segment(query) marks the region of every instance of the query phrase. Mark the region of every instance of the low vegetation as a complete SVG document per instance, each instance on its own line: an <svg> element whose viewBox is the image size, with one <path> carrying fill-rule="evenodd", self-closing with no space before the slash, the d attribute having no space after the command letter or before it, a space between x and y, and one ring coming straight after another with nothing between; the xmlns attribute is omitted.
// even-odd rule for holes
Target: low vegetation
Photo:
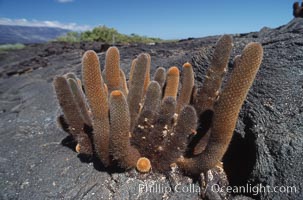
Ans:
<svg viewBox="0 0 303 200"><path fill-rule="evenodd" d="M59 41L71 42L92 41L96 41L108 43L112 44L121 43L151 43L160 42L164 41L159 38L154 38L143 36L142 36L135 34L128 35L119 33L116 29L107 27L105 26L99 26L90 31L86 31L81 33L75 32L70 32L65 35L58 38L56 39Z"/></svg>
<svg viewBox="0 0 303 200"><path fill-rule="evenodd" d="M9 51L12 50L22 49L26 46L25 45L20 43L15 43L17 44L6 44L0 45L0 53L3 52Z"/></svg>

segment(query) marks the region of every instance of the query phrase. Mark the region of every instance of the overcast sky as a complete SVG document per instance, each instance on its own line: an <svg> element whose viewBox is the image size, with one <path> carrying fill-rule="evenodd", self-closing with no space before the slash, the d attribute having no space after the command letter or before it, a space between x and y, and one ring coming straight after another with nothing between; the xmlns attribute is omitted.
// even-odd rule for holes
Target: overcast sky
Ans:
<svg viewBox="0 0 303 200"><path fill-rule="evenodd" d="M287 23L293 18L292 13L292 4L296 1L288 0L251 0L247 1L239 0L223 0L219 1L211 0L138 0L91 0L0 0L0 24L22 25L47 26L60 27L80 31L87 30L99 25L104 25L115 28L120 32L126 34L134 33L152 37L159 37L165 39L178 39L192 37L198 37L228 33L242 33L254 31L258 31L265 26L273 28Z"/></svg>

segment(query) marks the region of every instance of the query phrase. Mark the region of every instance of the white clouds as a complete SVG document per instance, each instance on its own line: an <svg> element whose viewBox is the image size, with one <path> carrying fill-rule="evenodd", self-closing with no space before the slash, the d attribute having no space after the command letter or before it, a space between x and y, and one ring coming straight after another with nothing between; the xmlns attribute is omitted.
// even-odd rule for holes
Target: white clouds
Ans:
<svg viewBox="0 0 303 200"><path fill-rule="evenodd" d="M73 0L57 0L57 2L62 3L67 3L75 1Z"/></svg>
<svg viewBox="0 0 303 200"><path fill-rule="evenodd" d="M18 19L0 18L0 24L3 25L15 25L26 26L45 27L55 27L72 30L77 31L83 31L91 29L91 27L87 25L79 25L75 23L70 23L66 24L56 21L40 21L36 20ZM60 0L63 1L68 1L66 0Z"/></svg>

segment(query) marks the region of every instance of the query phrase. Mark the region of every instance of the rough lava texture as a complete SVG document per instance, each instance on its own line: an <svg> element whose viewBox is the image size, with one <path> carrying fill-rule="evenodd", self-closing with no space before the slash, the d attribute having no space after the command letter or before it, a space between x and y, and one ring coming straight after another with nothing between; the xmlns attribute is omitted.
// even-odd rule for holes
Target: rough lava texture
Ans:
<svg viewBox="0 0 303 200"><path fill-rule="evenodd" d="M56 117L59 113L59 107L55 98L54 91L51 84L55 75L61 75L71 71L80 76L81 72L81 56L88 47L82 44L51 43L40 45L32 45L25 49L7 53L0 55L0 153L0 199L200 199L204 197L211 199L221 199L219 195L212 194L209 190L198 192L194 190L204 184L173 172L167 177L160 174L139 174L134 170L126 172L113 169L112 172L105 171L97 161L89 162L84 158L80 158L67 146L72 146L64 133L56 126ZM231 57L239 54L247 43L254 41L262 43L264 50L264 58L260 69L241 111L231 144L224 158L224 167L232 186L248 185L279 186L295 186L297 191L292 193L272 192L264 192L254 195L252 193L236 194L227 197L233 199L303 199L303 103L302 99L303 89L303 18L297 18L285 25L274 29L264 28L257 32L233 35L235 46ZM219 36L213 36L196 39L189 39L171 43L151 45L138 45L120 46L121 66L128 78L132 59L141 52L146 52L150 54L153 60L151 70L153 74L157 66L162 66L167 69L172 66L178 66L180 70L184 62L188 61L193 65L197 80L201 84L213 51L213 47ZM90 44L93 49L99 47L98 55L103 67L105 54L108 45L98 44ZM164 191L177 186L178 190L184 188L189 190L191 185L192 192ZM154 185L154 192L147 192L144 184ZM163 188L155 189L156 185Z"/></svg>

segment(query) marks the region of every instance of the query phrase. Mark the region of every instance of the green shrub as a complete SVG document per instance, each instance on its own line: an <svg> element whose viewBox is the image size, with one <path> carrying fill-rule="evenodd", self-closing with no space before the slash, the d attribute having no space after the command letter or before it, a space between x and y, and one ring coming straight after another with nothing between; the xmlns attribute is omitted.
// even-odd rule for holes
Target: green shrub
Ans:
<svg viewBox="0 0 303 200"><path fill-rule="evenodd" d="M88 41L95 41L108 43L112 44L119 43L151 43L164 41L159 38L151 38L144 36L142 36L135 34L128 35L119 33L116 29L107 27L105 26L99 26L92 29L94 30L89 31L81 32L83 33L71 32L68 33L64 36L62 36L57 39L59 41L73 42Z"/></svg>
<svg viewBox="0 0 303 200"><path fill-rule="evenodd" d="M19 43L15 43L17 44L6 44L0 45L0 52L3 52L11 50L23 49L25 46L26 45Z"/></svg>
<svg viewBox="0 0 303 200"><path fill-rule="evenodd" d="M68 32L66 35L58 37L57 40L57 41L72 42L80 42L81 34L77 32Z"/></svg>

